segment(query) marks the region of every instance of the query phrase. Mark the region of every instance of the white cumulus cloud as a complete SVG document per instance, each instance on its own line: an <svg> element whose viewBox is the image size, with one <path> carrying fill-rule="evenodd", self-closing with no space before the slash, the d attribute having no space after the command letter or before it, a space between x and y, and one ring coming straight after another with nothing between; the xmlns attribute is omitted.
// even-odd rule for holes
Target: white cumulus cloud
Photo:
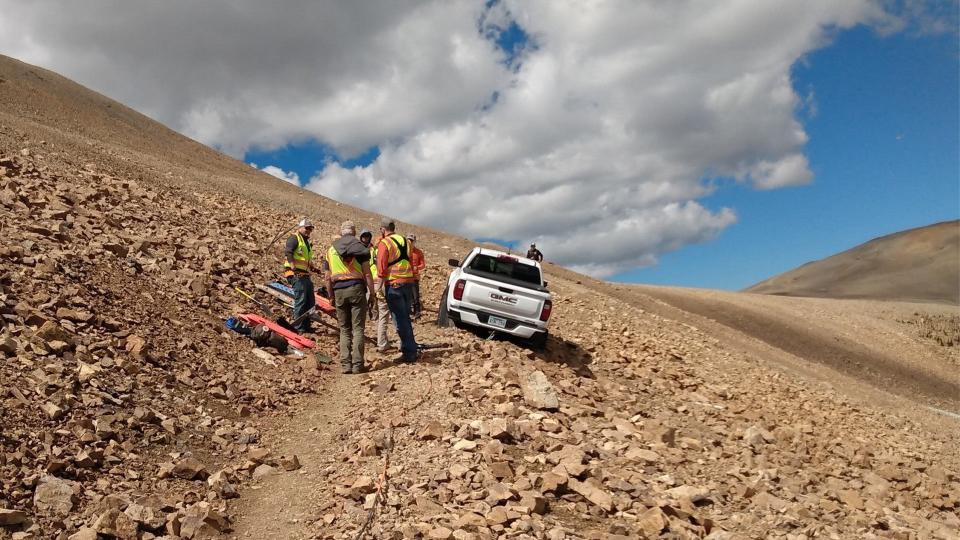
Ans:
<svg viewBox="0 0 960 540"><path fill-rule="evenodd" d="M279 179L286 181L295 185L300 186L300 179L298 173L292 171L288 172L274 165L269 165L258 169ZM253 167L258 168L256 164L251 164Z"/></svg>
<svg viewBox="0 0 960 540"><path fill-rule="evenodd" d="M602 276L654 262L659 254L713 238L737 219L734 209L711 209L697 201L716 188L706 178L729 177L763 190L810 183L813 177L803 152L808 136L796 116L807 100L794 89L790 67L844 29L865 22L893 32L918 19L929 31L940 19L911 0L894 16L882 0L714 0L561 2L549 0L454 1L260 2L245 0L142 2L99 0L80 2L0 0L0 52L48 67L134 107L195 138L239 157L252 147L264 150L315 140L348 158L376 145L380 156L365 168L317 163L318 174L305 181L309 189L365 208L470 236L537 242L548 258ZM515 21L531 38L513 59L490 38ZM271 164L262 170L296 184L302 179Z"/></svg>

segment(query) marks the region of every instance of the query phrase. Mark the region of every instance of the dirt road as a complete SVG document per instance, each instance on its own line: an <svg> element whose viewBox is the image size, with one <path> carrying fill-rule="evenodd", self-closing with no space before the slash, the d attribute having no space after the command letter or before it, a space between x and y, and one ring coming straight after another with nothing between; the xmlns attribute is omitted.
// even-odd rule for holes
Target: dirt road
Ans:
<svg viewBox="0 0 960 540"><path fill-rule="evenodd" d="M935 407L960 412L960 375L956 367L960 350L926 342L914 335L908 321L916 312L959 315L960 308L935 304L797 298L676 288L639 286L633 287L631 299L648 310L678 316L677 312L658 307L647 298L655 299L702 320L707 319L807 361L821 364L889 392Z"/></svg>

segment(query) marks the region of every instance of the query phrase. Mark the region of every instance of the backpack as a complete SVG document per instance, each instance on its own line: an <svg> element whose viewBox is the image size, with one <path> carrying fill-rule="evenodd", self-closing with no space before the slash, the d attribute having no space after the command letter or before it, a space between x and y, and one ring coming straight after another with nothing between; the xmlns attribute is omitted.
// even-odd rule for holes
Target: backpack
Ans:
<svg viewBox="0 0 960 540"><path fill-rule="evenodd" d="M288 348L288 344L287 340L264 325L257 325L251 330L250 337L258 347L272 347L282 354L286 352Z"/></svg>

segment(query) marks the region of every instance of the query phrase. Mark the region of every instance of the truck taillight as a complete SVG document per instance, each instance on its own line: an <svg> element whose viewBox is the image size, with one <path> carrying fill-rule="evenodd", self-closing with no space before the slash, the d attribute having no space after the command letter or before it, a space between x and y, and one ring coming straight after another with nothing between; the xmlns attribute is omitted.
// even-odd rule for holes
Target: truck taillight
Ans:
<svg viewBox="0 0 960 540"><path fill-rule="evenodd" d="M456 282L453 293L454 293L454 299L458 301L462 300L466 283L466 281L461 279Z"/></svg>
<svg viewBox="0 0 960 540"><path fill-rule="evenodd" d="M544 303L540 316L540 321L548 321L552 311L552 301L547 299Z"/></svg>

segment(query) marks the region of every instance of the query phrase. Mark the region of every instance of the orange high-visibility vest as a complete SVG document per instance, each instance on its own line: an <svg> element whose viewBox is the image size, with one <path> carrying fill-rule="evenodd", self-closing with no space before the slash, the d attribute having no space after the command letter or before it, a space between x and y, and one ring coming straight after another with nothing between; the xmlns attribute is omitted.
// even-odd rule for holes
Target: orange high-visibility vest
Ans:
<svg viewBox="0 0 960 540"><path fill-rule="evenodd" d="M386 275L381 277L386 280L412 279L414 274L408 251L408 246L405 238L399 234L392 234L381 240L386 246L388 259Z"/></svg>

